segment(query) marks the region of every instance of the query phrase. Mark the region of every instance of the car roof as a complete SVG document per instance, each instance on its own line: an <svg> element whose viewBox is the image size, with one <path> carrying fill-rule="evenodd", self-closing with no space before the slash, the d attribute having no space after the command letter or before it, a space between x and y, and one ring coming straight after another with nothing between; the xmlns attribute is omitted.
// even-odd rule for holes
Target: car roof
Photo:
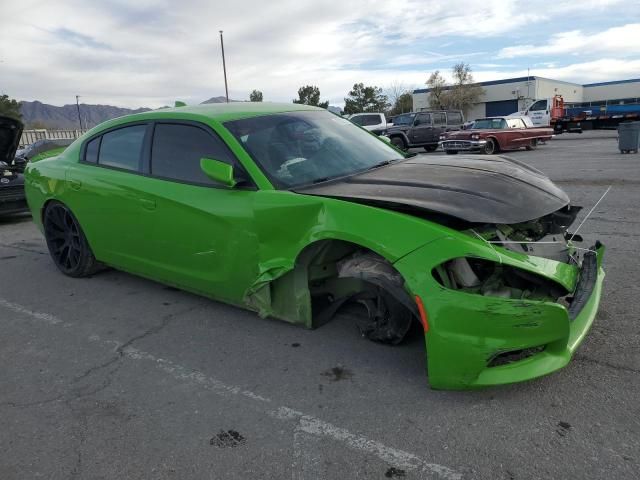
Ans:
<svg viewBox="0 0 640 480"><path fill-rule="evenodd" d="M328 111L325 109L307 105L287 103L253 102L232 102L228 103L204 104L180 107L164 108L120 117L104 122L91 131L91 135L96 131L131 122L158 119L164 119L201 120L205 118L220 122L271 114L300 111Z"/></svg>
<svg viewBox="0 0 640 480"><path fill-rule="evenodd" d="M208 117L215 120L224 121L250 116L280 113L295 111L326 110L321 108L302 104L288 103L254 102L231 102L229 103L203 104L191 106L162 109L154 111L159 113L163 112L190 113Z"/></svg>

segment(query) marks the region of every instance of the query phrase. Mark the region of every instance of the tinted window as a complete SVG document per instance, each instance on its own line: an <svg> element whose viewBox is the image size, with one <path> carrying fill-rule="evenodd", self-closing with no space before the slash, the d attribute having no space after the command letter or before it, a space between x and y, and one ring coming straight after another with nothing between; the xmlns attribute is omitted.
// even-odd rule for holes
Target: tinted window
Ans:
<svg viewBox="0 0 640 480"><path fill-rule="evenodd" d="M129 127L122 128L103 134L100 146L98 163L102 165L115 167L130 170L138 170L146 129L146 125L136 125Z"/></svg>
<svg viewBox="0 0 640 480"><path fill-rule="evenodd" d="M97 163L98 159L98 154L100 143L101 137L97 137L89 142L86 147L84 161L92 163Z"/></svg>
<svg viewBox="0 0 640 480"><path fill-rule="evenodd" d="M175 124L156 124L153 136L151 159L151 175L182 181L203 184L215 184L202 171L200 167L200 158L207 157L229 163L233 163L231 155L222 141L203 129L195 126Z"/></svg>
<svg viewBox="0 0 640 480"><path fill-rule="evenodd" d="M462 117L461 113L457 112L447 112L447 124L450 125L459 125L463 123L462 121Z"/></svg>
<svg viewBox="0 0 640 480"><path fill-rule="evenodd" d="M350 120L357 125L358 125L362 126L363 122L363 116L354 116L356 117L352 117Z"/></svg>
<svg viewBox="0 0 640 480"><path fill-rule="evenodd" d="M433 113L432 116L433 120L433 124L436 126L441 126L446 124L445 112L441 112L443 113Z"/></svg>
<svg viewBox="0 0 640 480"><path fill-rule="evenodd" d="M419 113L416 118L415 125L426 125L424 124L430 125L431 123L431 114Z"/></svg>
<svg viewBox="0 0 640 480"><path fill-rule="evenodd" d="M381 124L382 122L380 115L363 115L362 123L361 125L365 126L369 126Z"/></svg>
<svg viewBox="0 0 640 480"><path fill-rule="evenodd" d="M415 114L408 114L404 115L401 115L394 117L393 122L394 125L411 125L415 116Z"/></svg>

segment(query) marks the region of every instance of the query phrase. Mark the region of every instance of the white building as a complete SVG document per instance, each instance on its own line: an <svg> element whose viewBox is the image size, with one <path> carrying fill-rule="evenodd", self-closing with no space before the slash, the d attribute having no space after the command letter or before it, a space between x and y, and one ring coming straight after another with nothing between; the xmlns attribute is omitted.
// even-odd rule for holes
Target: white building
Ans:
<svg viewBox="0 0 640 480"><path fill-rule="evenodd" d="M487 116L494 116L507 115L524 109L536 100L550 98L557 94L562 95L565 103L586 103L603 104L603 102L618 103L640 102L640 78L616 81L587 84L583 85L535 76L480 82L484 92L480 102L474 105L470 111L466 112L466 119L471 120ZM414 111L429 109L429 95L430 89L418 89L413 91L413 107Z"/></svg>

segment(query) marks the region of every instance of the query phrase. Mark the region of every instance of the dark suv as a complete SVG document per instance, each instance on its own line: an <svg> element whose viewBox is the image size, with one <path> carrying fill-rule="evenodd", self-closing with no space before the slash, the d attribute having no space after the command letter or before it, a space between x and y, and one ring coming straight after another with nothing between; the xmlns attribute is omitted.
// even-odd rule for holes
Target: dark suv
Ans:
<svg viewBox="0 0 640 480"><path fill-rule="evenodd" d="M398 115L393 118L393 126L388 128L387 135L390 139L392 144L397 147L403 149L418 147L423 147L427 151L434 151L437 149L440 135L446 131L461 130L464 120L461 110L451 110L441 111L429 110Z"/></svg>

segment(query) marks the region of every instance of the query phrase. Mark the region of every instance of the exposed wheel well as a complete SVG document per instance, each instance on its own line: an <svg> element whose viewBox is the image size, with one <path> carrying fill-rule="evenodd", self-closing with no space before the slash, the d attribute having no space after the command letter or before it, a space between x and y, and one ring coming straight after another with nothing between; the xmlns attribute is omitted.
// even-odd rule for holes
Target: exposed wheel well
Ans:
<svg viewBox="0 0 640 480"><path fill-rule="evenodd" d="M273 315L295 323L301 323L311 328L316 328L332 319L334 315L343 305L352 300L361 301L382 298L386 304L385 333L373 333L368 337L382 342L389 336L389 343L398 343L409 328L408 322L417 316L417 309L411 297L405 288L402 276L386 259L371 250L354 243L333 239L314 242L303 249L297 256L294 269L270 283L270 302ZM384 338L371 338L376 335L386 337ZM394 319L394 315L404 317Z"/></svg>

